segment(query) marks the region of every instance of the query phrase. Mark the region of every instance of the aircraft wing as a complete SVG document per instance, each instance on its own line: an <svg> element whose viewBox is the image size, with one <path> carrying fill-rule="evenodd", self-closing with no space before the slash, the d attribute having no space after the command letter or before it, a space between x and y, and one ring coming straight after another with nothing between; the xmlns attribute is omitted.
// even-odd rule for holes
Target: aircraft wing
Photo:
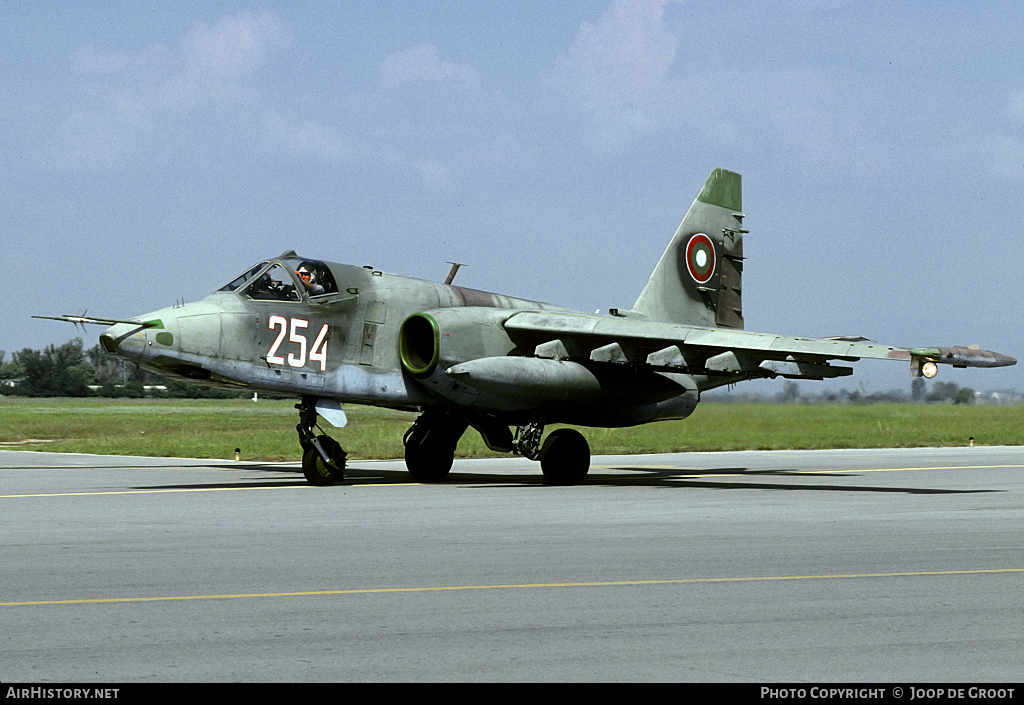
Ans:
<svg viewBox="0 0 1024 705"><path fill-rule="evenodd" d="M801 338L731 329L698 327L639 319L546 312L523 311L513 314L503 325L513 340L526 349L532 349L537 357L642 364L654 367L684 369L695 374L716 374L813 379L833 378L852 374L852 368L828 364L830 360L853 361L863 358L907 361L911 363L911 375L934 376L935 362L961 367L996 367L1016 364L1015 358L969 346L908 348L874 344L855 338Z"/></svg>

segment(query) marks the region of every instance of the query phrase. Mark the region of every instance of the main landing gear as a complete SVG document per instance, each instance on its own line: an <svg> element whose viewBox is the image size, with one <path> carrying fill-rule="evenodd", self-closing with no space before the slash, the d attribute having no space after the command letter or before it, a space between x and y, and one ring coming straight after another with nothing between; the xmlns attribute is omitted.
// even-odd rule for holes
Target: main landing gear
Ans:
<svg viewBox="0 0 1024 705"><path fill-rule="evenodd" d="M316 435L313 429L318 429L317 423L316 398L305 397L295 408L299 410L300 422L296 427L303 452L302 459L303 474L310 483L319 486L327 486L343 479L347 454L337 441L323 433Z"/></svg>
<svg viewBox="0 0 1024 705"><path fill-rule="evenodd" d="M583 435L574 429L562 428L552 432L542 441L544 423L532 422L518 426L514 438L506 425L494 417L466 419L459 415L430 408L421 414L404 436L406 468L415 480L426 483L443 481L451 471L458 441L472 422L490 449L515 453L540 462L542 471L548 483L554 485L569 485L581 483L588 474L590 462L589 446ZM313 485L326 486L343 480L347 455L338 442L319 430L315 397L305 397L295 408L299 411L300 421L296 428L302 450L302 467L304 476Z"/></svg>
<svg viewBox="0 0 1024 705"><path fill-rule="evenodd" d="M455 450L458 442L468 426L467 422L459 417L443 411L428 410L422 414L404 436L405 458L407 469L414 479L421 482L437 482L443 480L449 473L453 463Z"/></svg>
<svg viewBox="0 0 1024 705"><path fill-rule="evenodd" d="M540 441L543 431L543 423L531 423L519 427L513 443L513 451L530 459L540 461L542 471L548 483L555 485L569 485L581 483L589 472L590 454L589 446L584 436L574 429L564 428L556 430L549 434L541 445Z"/></svg>
<svg viewBox="0 0 1024 705"><path fill-rule="evenodd" d="M519 426L515 438L511 437L506 426L478 419L474 425L482 434L487 445L494 450L509 451L540 462L542 471L549 485L572 485L583 481L589 471L590 451L586 439L576 430L565 428L554 431L541 443L543 424L538 422ZM446 478L451 469L457 444L470 423L456 414L428 409L421 415L407 432L404 438L406 466L413 478L421 482L439 482Z"/></svg>

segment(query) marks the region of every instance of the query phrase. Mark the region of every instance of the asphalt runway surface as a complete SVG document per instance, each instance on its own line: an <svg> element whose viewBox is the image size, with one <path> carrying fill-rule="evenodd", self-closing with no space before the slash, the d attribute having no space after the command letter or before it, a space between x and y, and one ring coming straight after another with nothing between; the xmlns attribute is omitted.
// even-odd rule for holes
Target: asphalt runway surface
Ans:
<svg viewBox="0 0 1024 705"><path fill-rule="evenodd" d="M979 448L715 453L595 457L587 483L569 488L543 485L538 465L522 459L458 460L448 483L412 484L401 462L352 461L346 483L322 489L306 485L296 465L0 452L0 517L3 577L0 598L0 682L624 681L883 682L1020 682L1024 675L1024 448Z"/></svg>

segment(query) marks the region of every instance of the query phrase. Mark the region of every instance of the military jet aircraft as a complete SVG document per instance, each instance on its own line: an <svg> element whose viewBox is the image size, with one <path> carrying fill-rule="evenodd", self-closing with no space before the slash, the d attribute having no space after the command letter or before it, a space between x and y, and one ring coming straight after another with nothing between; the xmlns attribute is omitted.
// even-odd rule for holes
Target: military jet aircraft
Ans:
<svg viewBox="0 0 1024 705"><path fill-rule="evenodd" d="M470 425L480 433L488 447L538 460L546 480L556 485L582 482L590 466L589 445L580 431L562 427L541 440L546 424L619 427L690 416L706 390L746 380L777 377L819 380L850 375L853 368L831 363L869 358L908 361L911 375L933 377L940 363L961 367L996 367L1016 364L1014 358L970 346L902 348L873 344L862 338L800 338L744 331L741 301L744 234L740 174L717 168L710 175L633 306L599 315L451 285L409 278L377 270L301 257L292 251L258 262L206 298L125 320L63 315L57 320L110 325L99 337L104 350L164 375L208 385L289 394L300 398L298 432L304 476L314 485L328 485L343 478L346 455L339 443L318 429L320 415L336 426L345 425L342 403L367 404L421 413L404 438L406 466L414 479L425 482L443 481L452 467L457 442Z"/></svg>

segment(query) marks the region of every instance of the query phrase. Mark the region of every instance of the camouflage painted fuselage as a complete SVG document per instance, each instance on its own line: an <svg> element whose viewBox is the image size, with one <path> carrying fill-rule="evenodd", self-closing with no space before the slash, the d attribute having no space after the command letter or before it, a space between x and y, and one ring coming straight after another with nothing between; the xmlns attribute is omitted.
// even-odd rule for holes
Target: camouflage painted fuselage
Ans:
<svg viewBox="0 0 1024 705"><path fill-rule="evenodd" d="M591 363L585 366L565 360L543 360L546 369L522 371L509 386L473 386L448 373L453 366L479 359L509 358L520 364L535 353L537 334L512 337L503 325L514 314L528 312L584 313L547 304L391 274L367 268L322 262L336 283L333 292L318 296L299 295L295 300L261 299L248 295L245 285L234 291L221 290L197 302L166 308L141 317L149 328L119 322L100 336L105 348L158 373L198 383L412 410L439 407L496 416L511 424L540 415L548 422L617 426L670 417L682 418L692 413L698 399L696 382L676 373L641 372L613 363ZM290 272L287 260L270 259L263 269L279 264Z"/></svg>
<svg viewBox="0 0 1024 705"><path fill-rule="evenodd" d="M497 425L565 423L594 426L621 426L688 416L697 405L701 391L749 379L776 378L820 380L850 375L853 368L830 363L870 358L910 362L911 375L934 376L938 363L959 367L997 367L1015 364L1015 358L971 347L895 347L868 343L862 338L803 338L745 331L742 309L743 221L740 174L717 168L708 178L631 309L615 309L600 315L357 267L300 258L293 251L259 263L214 294L198 302L164 309L129 321L64 317L68 321L115 323L101 337L104 348L161 373L202 383L290 394L308 399L446 412L495 436Z"/></svg>

